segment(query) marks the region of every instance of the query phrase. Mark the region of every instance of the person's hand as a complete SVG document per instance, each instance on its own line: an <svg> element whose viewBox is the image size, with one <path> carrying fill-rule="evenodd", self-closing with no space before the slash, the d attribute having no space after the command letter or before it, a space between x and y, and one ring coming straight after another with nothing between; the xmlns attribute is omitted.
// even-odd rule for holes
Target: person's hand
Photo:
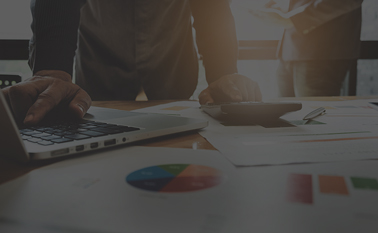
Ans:
<svg viewBox="0 0 378 233"><path fill-rule="evenodd" d="M200 104L212 103L217 102L232 102L249 101L253 101L257 102L262 101L262 97L260 89L258 84L252 80L245 76L238 74L233 74L224 76L210 84L206 89L201 92L199 96L199 100Z"/></svg>
<svg viewBox="0 0 378 233"><path fill-rule="evenodd" d="M4 89L3 92L8 103L16 120L21 121L27 125L34 125L40 122L50 111L57 109L61 109L61 111L68 114L67 116L78 118L82 118L91 105L91 99L87 93L78 86L71 82L71 77L67 72L51 70L37 72L33 77L25 81Z"/></svg>
<svg viewBox="0 0 378 233"><path fill-rule="evenodd" d="M265 8L258 10L254 10L250 9L249 12L256 17L268 23L283 27L287 29L294 27L294 25L290 18L283 12L278 8Z"/></svg>

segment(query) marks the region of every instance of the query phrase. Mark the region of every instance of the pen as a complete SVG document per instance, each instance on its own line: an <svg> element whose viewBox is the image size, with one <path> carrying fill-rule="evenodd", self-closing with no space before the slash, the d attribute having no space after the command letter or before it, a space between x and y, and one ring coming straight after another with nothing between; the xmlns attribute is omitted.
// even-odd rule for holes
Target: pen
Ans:
<svg viewBox="0 0 378 233"><path fill-rule="evenodd" d="M326 110L325 108L321 107L319 108L318 108L306 115L303 119L304 120L311 120L321 115L325 114Z"/></svg>

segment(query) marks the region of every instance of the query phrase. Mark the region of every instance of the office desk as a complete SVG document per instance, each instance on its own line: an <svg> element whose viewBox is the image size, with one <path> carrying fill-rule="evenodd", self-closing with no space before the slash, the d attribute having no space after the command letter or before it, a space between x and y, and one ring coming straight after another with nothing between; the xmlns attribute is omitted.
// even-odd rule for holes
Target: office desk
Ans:
<svg viewBox="0 0 378 233"><path fill-rule="evenodd" d="M145 146L160 147L183 148L192 148L193 143L196 143L198 149L206 149L215 150L215 148L201 136L198 133L192 132L184 133L176 135L166 136L139 142L135 145ZM41 162L29 164L20 164L0 157L0 184L4 183L23 175L35 169L57 162L58 160ZM93 102L93 106L103 107L129 111L137 109L144 108L176 101L177 100L161 100L157 101L97 101ZM291 100L297 100L336 101L360 99L365 99L378 98L371 96L360 97L350 96L342 96L338 97L317 97L295 98L283 98L275 99L272 101Z"/></svg>
<svg viewBox="0 0 378 233"><path fill-rule="evenodd" d="M196 143L197 149L210 149L214 150L216 149L201 136L197 133L193 132L187 132L174 135L170 135L138 142L132 145L159 147L184 148L192 148L193 143ZM5 158L0 158L0 184L1 184L21 176L35 169L54 163L61 160L61 159L50 161L43 161L35 163L27 164L20 164ZM159 101L101 101L93 102L92 106L111 108L130 111L133 110L171 102L174 102L174 100L163 100Z"/></svg>
<svg viewBox="0 0 378 233"><path fill-rule="evenodd" d="M215 156L211 157L206 157L210 151L195 151L201 155L196 158L207 158L207 165L222 168L228 179L236 182L225 182L222 189L209 189L201 194L200 192L180 198L164 199L168 197L179 196L159 195L153 196L143 192L135 192L125 189L115 195L123 200L126 194L131 198L122 205L117 202L117 206L125 206L135 203L134 210L142 205L147 210L157 210L159 214L168 213L170 217L183 216L199 207L210 208L209 212L199 211L196 215L192 214L189 216L201 217L194 224L190 221L184 223L197 226L205 219L203 227L230 227L221 232L233 232L236 226L245 230L237 232L249 232L255 229L263 229L267 232L278 232L277 229L287 232L339 232L336 230L330 231L331 228L340 227L340 229L359 229L351 232L369 232L377 227L376 221L378 214L374 207L373 214L360 211L377 205L378 201L376 194L378 187L378 183L362 183L366 181L378 180L378 175L375 169L378 165L378 161L355 161L347 163L326 163L279 166L259 166L252 169L248 168L235 168L226 158L222 157L224 163L215 165L218 161L218 153L214 152ZM197 133L190 132L139 142L136 145L159 147L184 148L192 148L193 143L197 143L197 148L213 150L215 148ZM51 160L45 163L22 165L1 158L0 163L1 174L0 182L4 183L36 169L56 162ZM149 101L143 102L112 101L108 102L94 102L93 106L108 107L124 110L132 110L171 102L173 101ZM38 183L50 187L43 181L56 181L60 174L70 174L77 179L81 179L74 170L59 172L59 168L55 167L49 174L55 175L52 180L49 176L41 181L39 174L45 175L46 170L42 169L31 174L33 182L29 187L38 187ZM55 202L58 194L60 200L71 200L62 191L67 186L61 186L62 190L50 189L56 193L34 192L32 205L39 206L38 198L43 194ZM316 98L288 98L276 100L312 100L331 101L356 99L356 97L318 97ZM147 155L151 156L146 159L150 165L160 163L165 165L168 157L156 157L154 152L158 149L154 148ZM155 212L143 211L137 211L143 219L153 219ZM128 161L117 161L116 171L123 172ZM96 186L102 188L92 190L90 201L95 201L99 190L109 190L101 186ZM157 217L159 226L171 226L172 222L181 223L177 219L171 222L171 218L161 223ZM114 175L108 176L95 176L96 180L110 180ZM194 158L192 153L189 158L192 164L203 164ZM89 155L82 164L86 166L93 166L86 159L94 158ZM175 160L174 164L187 164L187 160L183 162ZM144 161L140 164L133 164L129 166L142 165L141 168L146 168ZM36 208L29 208L32 214L37 213ZM87 168L79 167L80 171L88 172ZM362 174L353 172L358 170L363 170ZM355 208L349 206L350 202L355 204ZM316 230L322 228L323 224L327 223L323 230ZM117 180L124 184L124 178ZM342 218L337 215L345 212ZM356 180L352 187L352 178ZM180 207L185 209L189 211L181 211ZM95 175L99 171L96 166ZM101 161L100 167L105 166ZM222 223L227 219L227 224ZM354 220L359 223L354 225ZM147 148L135 148L144 150ZM341 186L340 181L345 182ZM217 207L224 211L218 211ZM104 155L108 158L113 156ZM28 193L25 197L30 197ZM191 200L186 202L181 200ZM133 152L127 154L133 155Z"/></svg>

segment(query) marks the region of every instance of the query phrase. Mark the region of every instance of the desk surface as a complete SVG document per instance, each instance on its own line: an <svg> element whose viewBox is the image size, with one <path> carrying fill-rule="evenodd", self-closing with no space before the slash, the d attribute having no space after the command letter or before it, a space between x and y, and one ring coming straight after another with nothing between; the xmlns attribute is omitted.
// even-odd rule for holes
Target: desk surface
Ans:
<svg viewBox="0 0 378 233"><path fill-rule="evenodd" d="M137 145L144 146L159 147L182 148L192 148L193 143L196 143L198 149L206 149L215 150L215 148L201 136L197 133L193 132L188 132L179 134L161 137L138 142ZM0 184L1 184L21 176L35 169L57 162L60 160L37 162L39 163L24 164L20 164L10 160L0 157ZM162 100L160 101L97 101L93 102L93 106L112 108L122 110L132 110L173 102L175 100ZM361 97L352 97L343 96L339 97L321 97L299 98L283 98L277 99L274 101L285 100L305 100L328 101L337 101L359 99L363 99L378 98L373 96Z"/></svg>
<svg viewBox="0 0 378 233"><path fill-rule="evenodd" d="M38 229L70 231L83 229L100 231L129 228L133 231L144 232L159 229L166 231L172 231L199 232L212 231L233 232L236 228L240 232L249 232L253 229L266 232L329 232L338 229L344 232L371 232L377 227L378 211L372 207L378 205L377 184L378 175L376 171L378 161L355 161L340 163L323 163L277 166L260 166L252 169L243 167L236 169L229 163L230 159L204 150L190 153L194 142L202 149L215 149L195 131L138 142L138 145L158 147L189 148L181 152L182 156L170 153L170 149L162 149L162 153L157 153L157 148L139 148L131 149L130 154L133 158L115 155L124 160L114 160L113 154L92 161L90 155L81 163L72 166L56 168L53 172L44 170L35 173L20 192L16 191L14 195L10 186L3 186L3 207L1 212L6 224L1 225L2 229L10 227L24 228L26 233L32 229ZM176 164L207 165L216 170L209 170L204 177L227 178L230 182L225 182L223 186L201 192L182 195L171 193L157 193L153 194L132 188L131 182L137 185L140 181L128 180L130 174L151 169L171 162ZM37 164L20 164L0 158L0 183L4 183L36 169L56 162L51 160ZM111 101L107 102L93 102L94 106L113 108L123 110L132 110L171 102L173 101L148 101L144 102ZM275 100L304 101L308 100L321 101L331 101L370 98L375 97L338 97L328 98L288 98ZM192 186L204 187L204 183L193 180ZM179 182L185 186L188 176L182 176ZM339 103L334 105L346 106L351 103ZM155 179L145 183L155 185ZM164 180L157 175L156 180ZM8 199L9 195L18 199ZM126 182L130 185L120 186ZM137 159L142 155L141 162Z"/></svg>

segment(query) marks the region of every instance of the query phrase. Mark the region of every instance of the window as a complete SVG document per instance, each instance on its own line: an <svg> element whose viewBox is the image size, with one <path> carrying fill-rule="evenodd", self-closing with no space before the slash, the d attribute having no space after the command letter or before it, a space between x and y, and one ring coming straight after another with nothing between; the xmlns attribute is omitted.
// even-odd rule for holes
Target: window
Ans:
<svg viewBox="0 0 378 233"><path fill-rule="evenodd" d="M232 0L231 4L231 8L234 16L236 27L238 40L243 41L247 41L280 40L283 34L283 28L272 25L255 18L249 11L249 9L258 8L266 1L262 0L248 1L250 0ZM273 56L271 60L242 60L238 61L238 67L239 73L248 77L259 83L263 95L263 99L265 100L277 97L277 87L274 79L275 75L275 71L278 66L278 62Z"/></svg>
<svg viewBox="0 0 378 233"><path fill-rule="evenodd" d="M1 0L0 7L0 40L29 40L32 34L30 27L31 21L30 4L30 0ZM0 69L1 73L6 74L18 74L24 79L28 78L32 74L26 60L11 60L0 60Z"/></svg>
<svg viewBox="0 0 378 233"><path fill-rule="evenodd" d="M364 95L378 95L378 60L376 59L374 60L359 60L357 70L357 95L363 96ZM364 0L362 13L363 19L361 37L361 41L378 41L378 0Z"/></svg>
<svg viewBox="0 0 378 233"><path fill-rule="evenodd" d="M0 7L0 39L29 39L32 33L30 28L31 20L32 20L30 10L30 0L1 0Z"/></svg>

